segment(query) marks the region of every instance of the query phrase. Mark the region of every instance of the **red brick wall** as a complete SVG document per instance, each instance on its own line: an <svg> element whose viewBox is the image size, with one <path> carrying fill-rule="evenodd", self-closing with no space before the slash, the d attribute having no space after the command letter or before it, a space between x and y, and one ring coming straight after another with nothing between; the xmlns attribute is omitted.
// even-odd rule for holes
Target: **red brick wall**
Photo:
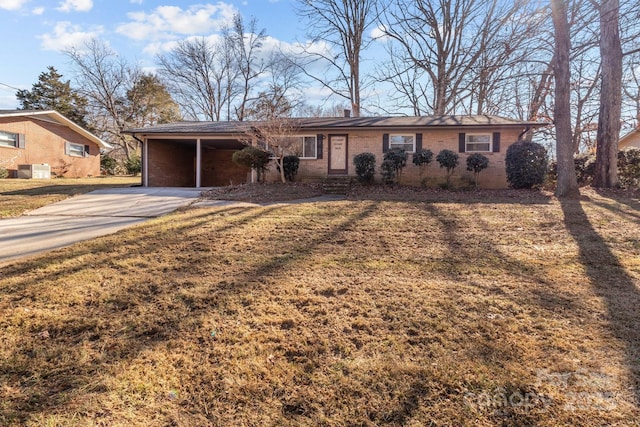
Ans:
<svg viewBox="0 0 640 427"><path fill-rule="evenodd" d="M421 185L422 180L426 177L428 185L436 186L445 180L446 173L435 160L435 156L443 149L449 149L459 154L459 164L454 171L453 182L460 181L472 182L473 176L471 172L466 171L466 163L467 153L458 153L458 138L459 130L443 130L424 128L407 132L379 131L348 131L348 170L349 175L355 176L355 168L353 164L353 156L363 152L372 152L376 157L377 163L375 179L380 182L380 165L383 159L382 144L382 133L397 133L408 134L423 133L423 149L430 149L433 153L432 163L427 166L422 177L420 177L419 168L412 164L412 157L409 153L407 165L402 172L402 183L409 185ZM505 163L505 157L507 148L516 141L520 132L516 129L493 129L488 131L480 129L465 129L465 133L491 133L499 130L501 134L500 152L494 153L481 153L489 159L489 167L480 173L478 183L481 188L505 188L509 185L506 180ZM296 179L300 181L313 180L319 180L328 175L329 144L328 139L328 132L319 132L324 134L323 153L323 159L314 160L308 159L301 159L298 173ZM267 177L271 181L280 180L276 170L273 166ZM347 132L336 132L336 134L343 134Z"/></svg>
<svg viewBox="0 0 640 427"><path fill-rule="evenodd" d="M14 177L19 164L50 164L52 175L70 177L98 176L100 172L100 149L98 145L65 126L25 117L7 117L0 119L0 130L25 135L25 149L0 146L0 166L7 168ZM78 157L65 155L65 141L89 146L89 157Z"/></svg>
<svg viewBox="0 0 640 427"><path fill-rule="evenodd" d="M246 183L248 180L250 169L239 166L232 161L232 155L237 150L228 150L216 149L214 150L203 150L202 157L202 170L201 185L205 187L222 186Z"/></svg>
<svg viewBox="0 0 640 427"><path fill-rule="evenodd" d="M181 144L167 140L148 140L148 162L149 168L147 185L153 187L195 187L195 143L191 144Z"/></svg>

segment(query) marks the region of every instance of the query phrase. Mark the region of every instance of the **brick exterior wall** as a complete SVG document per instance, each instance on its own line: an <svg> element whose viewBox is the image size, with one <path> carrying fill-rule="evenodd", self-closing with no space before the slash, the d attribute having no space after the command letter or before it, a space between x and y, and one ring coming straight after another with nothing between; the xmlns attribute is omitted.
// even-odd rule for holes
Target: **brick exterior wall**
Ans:
<svg viewBox="0 0 640 427"><path fill-rule="evenodd" d="M426 177L426 185L435 186L445 181L446 171L439 166L435 159L436 155L443 149L448 149L460 154L459 163L454 172L452 182L473 182L473 173L466 170L466 159L470 153L458 153L458 141L460 130L424 129L396 132L392 130L378 131L348 131L348 175L356 176L353 161L355 155L365 152L371 152L376 156L377 164L375 180L381 181L380 167L383 157L383 133L412 134L421 133L423 140L422 149L430 149L434 154L432 162L425 169L421 178L418 167L413 165L411 153L409 154L407 164L402 173L402 184L411 185L420 185ZM485 133L500 132L500 151L483 153L489 160L489 167L480 173L478 185L483 188L505 188L509 185L506 180L505 163L506 149L517 140L521 131L514 129L493 129L489 130L468 128L464 129L465 133ZM301 159L297 177L298 181L316 181L320 180L328 175L329 161L329 137L334 133L320 132L324 135L322 159ZM273 165L267 176L268 181L279 181L279 176ZM335 135L341 135L347 133L338 131Z"/></svg>
<svg viewBox="0 0 640 427"><path fill-rule="evenodd" d="M0 165L9 170L11 176L15 177L17 172L17 166L24 164L41 164L45 163L50 165L52 176L77 177L98 176L100 172L100 149L98 145L67 127L62 125L24 117L6 117L0 119L0 130L13 133L25 135L25 149L0 146ZM89 155L85 157L70 156L65 154L65 145L66 141L89 147Z"/></svg>
<svg viewBox="0 0 640 427"><path fill-rule="evenodd" d="M155 187L195 187L196 149L195 141L180 143L170 140L150 139L148 143L148 161L149 167L148 186ZM237 150L215 149L202 149L201 186L205 187L222 186L245 183L248 181L250 170L235 164L232 160L232 155Z"/></svg>

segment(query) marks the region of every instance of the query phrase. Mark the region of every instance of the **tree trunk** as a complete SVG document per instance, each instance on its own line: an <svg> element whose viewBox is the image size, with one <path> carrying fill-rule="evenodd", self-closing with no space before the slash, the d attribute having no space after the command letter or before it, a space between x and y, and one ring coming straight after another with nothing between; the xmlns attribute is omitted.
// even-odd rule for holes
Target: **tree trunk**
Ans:
<svg viewBox="0 0 640 427"><path fill-rule="evenodd" d="M570 36L567 15L567 3L563 0L551 0L552 15L555 33L555 60L554 65L555 87L555 97L554 118L556 130L557 182L556 193L557 197L575 196L579 194L573 158L573 145L571 125L570 96Z"/></svg>
<svg viewBox="0 0 640 427"><path fill-rule="evenodd" d="M618 187L617 161L618 143L620 130L621 106L622 60L622 54L619 30L619 0L602 0L600 8L600 49L602 68L600 108L598 124L595 172L593 187Z"/></svg>

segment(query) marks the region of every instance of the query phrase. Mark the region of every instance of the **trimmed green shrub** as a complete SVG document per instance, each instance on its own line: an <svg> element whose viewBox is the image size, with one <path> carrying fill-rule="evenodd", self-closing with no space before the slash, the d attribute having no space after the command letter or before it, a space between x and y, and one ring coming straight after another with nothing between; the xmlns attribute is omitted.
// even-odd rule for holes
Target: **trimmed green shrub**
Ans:
<svg viewBox="0 0 640 427"><path fill-rule="evenodd" d="M480 172L488 167L489 163L489 159L485 156L479 153L473 153L467 157L466 162L468 171L472 171L474 174L474 185L477 189L478 176Z"/></svg>
<svg viewBox="0 0 640 427"><path fill-rule="evenodd" d="M381 164L383 178L386 183L400 182L403 168L406 166L407 158L407 154L404 150L398 149L391 149L384 154L382 166Z"/></svg>
<svg viewBox="0 0 640 427"><path fill-rule="evenodd" d="M4 179L8 178L9 175L9 171L4 167L0 166L0 179Z"/></svg>
<svg viewBox="0 0 640 427"><path fill-rule="evenodd" d="M267 166L270 161L270 153L253 146L247 146L233 153L232 157L232 161L240 166L250 168L256 171L258 182L262 182L268 168Z"/></svg>
<svg viewBox="0 0 640 427"><path fill-rule="evenodd" d="M288 155L283 157L283 164L285 179L288 181L294 181L296 175L298 170L300 161L298 156L294 155ZM278 169L279 172L279 166Z"/></svg>
<svg viewBox="0 0 640 427"><path fill-rule="evenodd" d="M510 187L518 189L525 188L529 189L539 185L543 184L548 166L547 152L543 145L532 142L520 141L513 144L507 149L506 156L506 174Z"/></svg>
<svg viewBox="0 0 640 427"><path fill-rule="evenodd" d="M142 168L141 159L139 156L134 154L130 158L125 161L124 165L126 170L128 174L132 175L136 175L140 173Z"/></svg>
<svg viewBox="0 0 640 427"><path fill-rule="evenodd" d="M620 185L624 187L640 187L640 149L634 148L628 149L619 151L617 164L618 166L618 170Z"/></svg>
<svg viewBox="0 0 640 427"><path fill-rule="evenodd" d="M365 152L354 156L353 161L358 179L362 183L368 183L372 182L375 174L376 159L374 154L369 152Z"/></svg>
<svg viewBox="0 0 640 427"><path fill-rule="evenodd" d="M424 169L432 160L433 156L433 152L428 149L423 149L413 154L413 158L412 160L413 164L419 167L419 171L420 177L422 177Z"/></svg>
<svg viewBox="0 0 640 427"><path fill-rule="evenodd" d="M441 168L445 168L447 173L446 176L446 186L449 187L450 185L450 179L452 175L454 170L457 166L459 161L459 157L457 153L447 149L443 149L445 150L440 151L436 157L436 160L439 164Z"/></svg>
<svg viewBox="0 0 640 427"><path fill-rule="evenodd" d="M107 154L101 154L100 162L101 170L107 175L115 175L117 168L118 164L117 160L111 157Z"/></svg>

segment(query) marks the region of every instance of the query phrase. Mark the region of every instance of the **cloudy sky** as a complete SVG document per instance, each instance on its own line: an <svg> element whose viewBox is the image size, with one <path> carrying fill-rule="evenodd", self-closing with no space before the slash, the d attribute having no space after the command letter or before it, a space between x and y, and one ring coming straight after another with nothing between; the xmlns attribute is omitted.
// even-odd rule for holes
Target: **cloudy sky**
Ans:
<svg viewBox="0 0 640 427"><path fill-rule="evenodd" d="M0 71L0 109L11 109L19 106L15 98L16 89L30 89L37 80L39 74L52 64L69 80L70 76L68 60L61 52L73 46L81 46L87 39L96 38L105 41L122 56L145 67L154 67L156 55L171 46L177 41L193 35L215 35L225 23L229 23L231 18L236 11L241 13L247 22L253 15L257 18L259 28L265 28L270 38L269 42L291 44L305 39L305 30L294 13L294 0L232 0L213 2L190 0L183 1L159 0L0 0L0 38L3 42L0 49L5 64Z"/></svg>

